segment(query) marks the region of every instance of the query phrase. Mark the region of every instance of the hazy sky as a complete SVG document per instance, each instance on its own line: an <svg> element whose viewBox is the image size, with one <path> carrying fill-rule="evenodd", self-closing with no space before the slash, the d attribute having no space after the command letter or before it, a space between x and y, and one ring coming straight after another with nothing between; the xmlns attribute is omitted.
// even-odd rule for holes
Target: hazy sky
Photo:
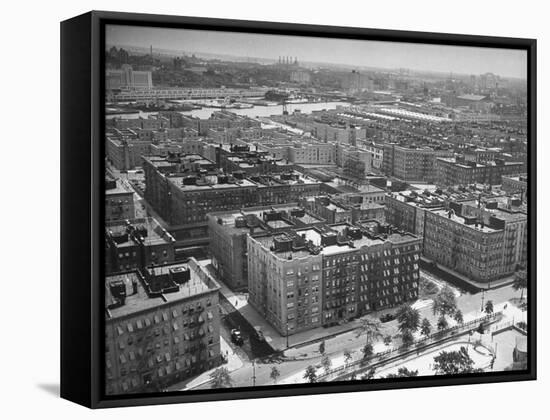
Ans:
<svg viewBox="0 0 550 420"><path fill-rule="evenodd" d="M106 42L110 45L123 45L150 48L149 47L174 50L183 53L198 53L227 54L245 57L270 58L276 61L279 56L297 56L299 61L337 63L349 65L388 68L403 68L467 74L479 74L490 72L503 76L525 78L527 73L527 52L519 50L448 46L356 40L348 40L292 36L266 35L225 32L108 25L106 29Z"/></svg>

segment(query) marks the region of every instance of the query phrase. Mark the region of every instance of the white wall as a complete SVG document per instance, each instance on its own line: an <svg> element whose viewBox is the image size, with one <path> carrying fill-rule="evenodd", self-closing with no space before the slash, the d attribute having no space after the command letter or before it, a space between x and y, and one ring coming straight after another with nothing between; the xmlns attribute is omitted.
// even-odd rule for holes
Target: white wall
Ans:
<svg viewBox="0 0 550 420"><path fill-rule="evenodd" d="M534 418L544 418L547 407L549 379L548 359L539 358L539 382L423 389L216 403L121 409L92 412L57 398L59 375L59 262L59 176L59 21L92 9L293 22L318 24L539 38L539 190L543 191L550 178L542 163L549 158L548 124L543 124L543 116L549 116L548 91L550 27L547 22L549 14L544 1L492 1L464 0L451 2L418 0L310 2L291 0L263 1L149 1L84 0L76 2L4 2L2 10L2 113L5 117L2 164L3 265L2 274L2 366L0 377L3 400L0 408L3 418L133 418L243 418L292 418L299 412L310 418L468 418L491 419L529 418L527 413L535 414ZM539 356L548 355L548 306L539 312L539 348ZM539 293L548 295L548 268L539 267ZM548 224L539 210L539 238L548 237ZM539 208L548 204L548 198L540 194ZM540 242L539 259L544 262L542 252L548 248Z"/></svg>

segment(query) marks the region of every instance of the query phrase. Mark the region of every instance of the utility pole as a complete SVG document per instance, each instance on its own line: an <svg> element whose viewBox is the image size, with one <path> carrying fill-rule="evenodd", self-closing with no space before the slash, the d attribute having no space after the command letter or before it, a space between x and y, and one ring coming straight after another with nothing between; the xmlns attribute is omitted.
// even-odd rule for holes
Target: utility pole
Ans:
<svg viewBox="0 0 550 420"><path fill-rule="evenodd" d="M481 314L483 314L484 310L484 297L485 289L482 289L482 293L481 306Z"/></svg>
<svg viewBox="0 0 550 420"><path fill-rule="evenodd" d="M252 363L253 372L252 375L252 385L255 386L256 384L255 366L255 361L253 358Z"/></svg>
<svg viewBox="0 0 550 420"><path fill-rule="evenodd" d="M289 342L288 329L288 322L286 322L286 347L288 350L289 346Z"/></svg>

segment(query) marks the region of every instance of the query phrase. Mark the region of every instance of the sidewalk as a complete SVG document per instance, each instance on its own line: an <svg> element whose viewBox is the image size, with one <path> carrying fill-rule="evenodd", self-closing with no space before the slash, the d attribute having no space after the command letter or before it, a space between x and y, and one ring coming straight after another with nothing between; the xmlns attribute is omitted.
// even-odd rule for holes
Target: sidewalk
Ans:
<svg viewBox="0 0 550 420"><path fill-rule="evenodd" d="M287 347L287 338L277 332L249 302L247 293L237 292L232 291L216 274L210 265L206 264L209 273L214 277L221 287L220 292L235 309L239 311L248 322L254 327L260 327L268 344L276 351L284 351ZM295 347L307 344L312 341L320 341L326 338L352 330L358 326L358 321L352 321L350 323L327 328L322 327L294 334L288 337L289 347ZM200 261L203 266L207 261Z"/></svg>
<svg viewBox="0 0 550 420"><path fill-rule="evenodd" d="M234 292L227 287L218 277L214 277L221 287L220 291L232 306L240 312L253 327L260 327L266 340L275 351L285 351L285 355L290 356L295 354L291 350L321 342L324 340L329 340L339 335L347 333L354 330L360 326L360 319L353 320L347 323L330 327L321 327L289 335L287 348L287 337L278 333L248 301L248 297L246 293ZM372 317L378 317L387 312L395 311L395 307L368 315ZM215 276L215 272L208 266L210 274Z"/></svg>
<svg viewBox="0 0 550 420"><path fill-rule="evenodd" d="M503 319L491 326L484 336L485 344L492 347L493 342L498 341L492 334L502 328L502 324L508 325L510 321L524 320L526 314L508 301L494 304L494 311L502 313ZM500 365L495 365L494 370L501 370L508 365L514 342L512 342L513 334L509 334L512 338L502 336L498 346ZM331 359L331 370L345 367L345 360L342 351L330 352L331 342L326 340L326 355ZM401 360L399 356L395 361L389 361L387 365L379 372L389 373L394 370L395 366L407 364L414 367L418 356L408 355ZM363 356L361 349L364 341L359 340L348 348L352 357L348 363L357 363ZM305 369L281 379L278 383L285 384L303 383L308 382L303 378ZM316 361L312 363L318 376L324 374L324 369L321 365L317 346L312 346L309 350L312 354L316 353ZM373 342L374 354L383 353L394 348L395 341L387 347L380 340ZM485 315L476 310L464 313L464 324L477 319ZM465 339L461 336L455 337L447 336L442 344L445 347L450 346L454 341L460 342ZM301 349L290 349L285 352L286 357L299 355ZM432 346L421 351L421 354L434 353ZM449 329L458 324L448 316ZM414 335L417 341L423 338L418 330ZM489 367L488 363L485 357L483 367ZM507 340L506 346L502 341ZM424 371L420 374L429 374ZM346 338L342 336L337 339ZM479 365L480 361L476 359ZM431 308L427 307L426 311Z"/></svg>
<svg viewBox="0 0 550 420"><path fill-rule="evenodd" d="M192 379L190 382L181 382L178 384L173 385L168 388L169 391L189 390L204 384L210 381L210 374L220 367L226 367L230 373L243 367L243 363L239 356L235 353L223 337L220 337L220 351L222 355L227 355L228 359L228 362L215 368L209 370Z"/></svg>
<svg viewBox="0 0 550 420"><path fill-rule="evenodd" d="M500 279L485 283L486 282L477 282L451 269L440 264L433 266L433 261L423 256L421 258L421 262L420 266L422 270L442 278L446 281L452 284L465 289L469 292L474 294L479 292L482 290L494 289L506 286L512 284L514 281L514 275L508 276Z"/></svg>

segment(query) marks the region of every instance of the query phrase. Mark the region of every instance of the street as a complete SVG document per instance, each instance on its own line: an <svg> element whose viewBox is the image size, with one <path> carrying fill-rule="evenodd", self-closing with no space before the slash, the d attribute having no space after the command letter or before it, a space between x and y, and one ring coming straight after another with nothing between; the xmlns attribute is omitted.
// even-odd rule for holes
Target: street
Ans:
<svg viewBox="0 0 550 420"><path fill-rule="evenodd" d="M323 357L319 352L319 343L288 349L284 353L256 359L253 365L249 355L255 353L246 347L236 350L246 353L248 360L243 360L243 366L230 374L235 387L246 386L253 386L253 375L255 375L255 385L272 385L273 381L270 376L272 366L276 366L280 373L279 383L289 383L304 382L303 373L308 365L319 366ZM519 298L519 292L514 290L511 285L501 288L474 295L464 293L457 297L457 306L462 312L466 321L482 316L481 305L482 295L485 303L491 299L496 307L500 307L511 299ZM356 331L350 331L325 340L325 354L330 357L333 367L343 364L345 350L350 352L354 361L363 356L361 350L365 344L366 336L357 337ZM422 318L427 317L434 328L437 322L437 316L433 315L432 302L419 309ZM397 335L397 320L382 324L382 335ZM386 346L380 338L374 343L374 352L381 352L393 346ZM207 382L196 388L202 389L211 387ZM371 313L370 317L378 317L377 313ZM227 308L228 302L226 301L223 306ZM450 320L451 326L454 321ZM231 319L240 319L236 317ZM246 324L246 320L242 321Z"/></svg>

